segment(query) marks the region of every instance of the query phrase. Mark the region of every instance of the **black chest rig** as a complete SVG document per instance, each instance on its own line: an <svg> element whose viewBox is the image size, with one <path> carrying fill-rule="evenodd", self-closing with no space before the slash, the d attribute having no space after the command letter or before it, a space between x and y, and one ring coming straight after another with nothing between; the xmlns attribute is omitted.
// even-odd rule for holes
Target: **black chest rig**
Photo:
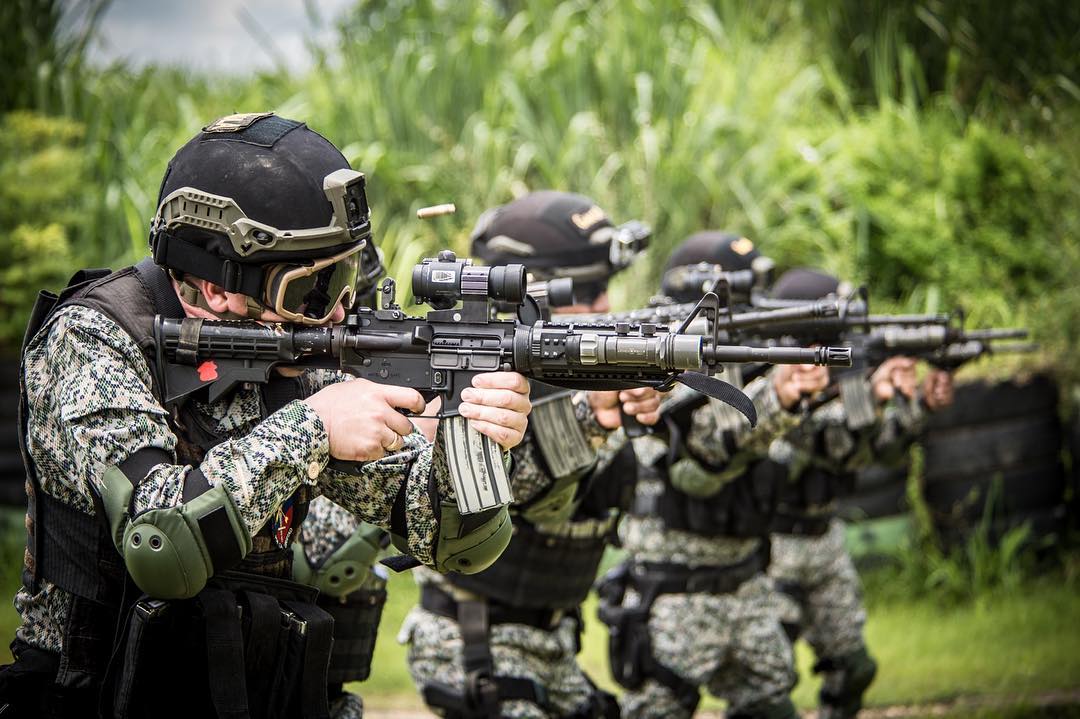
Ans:
<svg viewBox="0 0 1080 719"><path fill-rule="evenodd" d="M514 517L514 536L500 558L487 570L473 575L451 574L446 576L453 585L488 598L492 602L507 606L534 609L574 609L584 601L593 583L606 546L612 542L619 519L631 501L636 462L632 447L627 443L604 470L579 483L577 506L570 520L553 526L531 523L518 514Z"/></svg>
<svg viewBox="0 0 1080 719"><path fill-rule="evenodd" d="M28 685L0 679L0 695L32 716L91 716L96 702L102 715L121 717L196 715L240 717L327 716L325 670L331 642L332 619L314 605L316 590L292 582L291 532L280 531L282 522L269 521L253 539L252 550L231 569L211 578L204 590L190 600L162 601L139 595L110 536L100 504L94 516L43 493L28 451L25 435L27 406L24 392L20 402L20 433L27 474L27 548L23 583L32 595L45 580L73 595L60 657L15 641L16 667L31 667L37 683L27 691ZM87 270L77 273L59 297L42 292L32 314L23 348L58 309L72 305L88 306L112 318L138 343L157 382L152 333L153 315L182 316L183 311L165 272L147 259L137 266L117 271ZM207 451L226 438L214 435L192 405L172 409L168 424L178 439L175 462L198 467ZM173 460L166 452L149 448L138 451L119 466L126 476L142 478L153 465ZM264 416L299 395L299 384L292 380L263 394ZM302 488L291 502L291 527L299 526L307 511L308 490Z"/></svg>
<svg viewBox="0 0 1080 719"><path fill-rule="evenodd" d="M668 433L668 452L650 465L641 464L640 471L642 483L659 483L660 492L643 492L639 489L632 511L634 516L659 518L668 529L689 532L708 537L731 537L746 538L767 536L775 505L777 486L772 482L759 482L751 470L723 482L719 490L701 497L681 490L673 484L672 475L692 462L694 471L720 473L725 467L714 467L697 457L687 448L683 439L689 430L691 413L702 408L707 400L702 398L698 403L687 403L664 415L663 419Z"/></svg>
<svg viewBox="0 0 1080 719"><path fill-rule="evenodd" d="M836 512L836 500L853 492L855 483L855 473L833 473L818 467L809 467L797 478L789 478L788 466L771 460L763 460L754 467L755 482L770 483L777 487L777 504L772 523L772 532L805 536L821 536L828 530L830 523Z"/></svg>

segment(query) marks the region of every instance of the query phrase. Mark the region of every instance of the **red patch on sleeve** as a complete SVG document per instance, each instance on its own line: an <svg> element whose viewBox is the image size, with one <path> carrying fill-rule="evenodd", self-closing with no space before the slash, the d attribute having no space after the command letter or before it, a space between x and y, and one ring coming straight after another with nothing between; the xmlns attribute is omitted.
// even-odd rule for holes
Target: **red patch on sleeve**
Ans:
<svg viewBox="0 0 1080 719"><path fill-rule="evenodd" d="M200 364L197 368L200 380L205 382L218 379L217 366L211 359Z"/></svg>

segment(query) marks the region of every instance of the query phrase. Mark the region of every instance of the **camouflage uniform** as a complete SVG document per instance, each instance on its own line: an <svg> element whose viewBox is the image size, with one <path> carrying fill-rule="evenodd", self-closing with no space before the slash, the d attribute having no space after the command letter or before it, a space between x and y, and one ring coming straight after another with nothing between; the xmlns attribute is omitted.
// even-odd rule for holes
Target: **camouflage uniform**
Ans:
<svg viewBox="0 0 1080 719"><path fill-rule="evenodd" d="M23 379L28 403L28 446L44 492L86 513L93 513L92 492L100 490L102 473L141 448L156 447L175 455L178 441L166 421L167 414L153 390L151 372L138 345L113 320L94 310L75 306L61 309L30 343L24 356ZM252 536L273 517L283 518L282 505L298 492L326 496L368 522L387 528L395 495L404 482L407 501L409 550L421 561L431 565L437 524L427 482L432 473L441 496L453 497L452 483L440 450L417 432L409 436L402 451L367 464L359 478L326 469L329 454L327 433L316 413L305 402L293 401L263 420L259 390L248 385L214 404L195 404L198 417L207 429L228 438L207 452L199 468L213 486L225 485ZM71 595L44 581L36 595L20 589L14 601L22 620L16 637L33 647L59 653ZM133 513L178 505L188 465L159 464L138 484L133 500ZM338 372L312 371L302 376L305 394L346 378Z"/></svg>
<svg viewBox="0 0 1080 719"><path fill-rule="evenodd" d="M681 680L727 700L733 712L783 700L795 683L791 649L770 601L771 582L763 573L742 583L734 592L719 594L703 592L662 594L654 600L648 619L648 632L654 659L675 673ZM794 426L797 416L783 410L769 378L758 378L744 388L756 407L760 425L753 431L739 412L715 400L694 411L686 445L696 456L726 470L709 475L725 483L741 476L755 458L763 455L772 439ZM699 567L732 565L747 560L762 549L763 539L750 537L708 536L667 528L660 517L631 514L625 519L619 534L633 561ZM626 691L620 701L624 717L687 717L692 714L667 685L648 678L639 688ZM654 436L636 441L644 465L668 452L666 444ZM663 491L662 480L639 481L638 500ZM632 589L626 592L623 607L637 607L641 597Z"/></svg>
<svg viewBox="0 0 1080 719"><path fill-rule="evenodd" d="M491 623L490 646L494 676L509 676L530 679L547 691L549 704L560 717L588 708L595 688L577 663L579 620L572 612L561 612L565 615L551 631L518 623ZM421 688L434 681L454 687L465 687L462 635L457 621L417 606L408 615L398 636L399 642L409 644L408 662L413 681ZM526 502L549 489L555 481L543 468L538 456L540 452L531 426L523 442L511 451L515 465L513 483L515 502ZM584 394L578 392L573 398L573 410L587 441L597 454L597 472L602 470L626 441L624 432L604 429L597 423ZM454 586L448 578L426 569L418 569L414 575L421 586L434 585L459 599L484 599ZM552 715L531 701L502 701L501 716L546 719ZM541 526L546 534L608 531L610 527L597 528L564 516Z"/></svg>
<svg viewBox="0 0 1080 719"><path fill-rule="evenodd" d="M804 507L805 515L828 523L828 530L819 535L773 533L772 538L772 557L769 572L779 590L773 595L781 617L793 634L800 630L820 661L852 656L866 651L863 635L866 614L862 601L859 578L845 545L843 521L835 517L835 502L823 505ZM812 466L839 474L853 472L875 461L888 463L897 459L922 427L925 417L918 401L897 400L875 410L872 421L854 423L839 398L817 410L806 423L771 445L768 457L787 468L789 482L798 482ZM827 669L828 661L822 663L825 694L837 694L843 682L842 671ZM869 399L870 386L867 382L864 389Z"/></svg>

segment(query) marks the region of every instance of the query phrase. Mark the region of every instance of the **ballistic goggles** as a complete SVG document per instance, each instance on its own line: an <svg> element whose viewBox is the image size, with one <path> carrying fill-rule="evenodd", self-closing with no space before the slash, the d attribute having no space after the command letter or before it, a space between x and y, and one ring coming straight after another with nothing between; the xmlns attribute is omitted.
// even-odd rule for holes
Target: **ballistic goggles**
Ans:
<svg viewBox="0 0 1080 719"><path fill-rule="evenodd" d="M370 213L366 197L364 174L349 169L339 169L323 179L323 190L333 209L330 226L296 230L282 230L249 218L231 198L206 193L190 187L178 188L163 200L152 223L151 240L155 261L180 273L188 273L217 283L228 291L246 294L258 304L293 322L321 325L330 318L338 302L351 306L357 294L360 268L363 259L366 283L373 263L381 270L377 252L363 254L370 237ZM240 258L266 251L299 255L343 245L350 245L346 250L331 256L312 260L302 257L289 262L250 264L225 259L175 233L186 226L225 237Z"/></svg>
<svg viewBox="0 0 1080 719"><path fill-rule="evenodd" d="M313 261L310 265L278 264L265 266L265 287L263 299L266 307L289 321L304 324L321 324L329 320L339 302L346 308L351 307L356 297L361 255L364 243L355 246L337 255Z"/></svg>

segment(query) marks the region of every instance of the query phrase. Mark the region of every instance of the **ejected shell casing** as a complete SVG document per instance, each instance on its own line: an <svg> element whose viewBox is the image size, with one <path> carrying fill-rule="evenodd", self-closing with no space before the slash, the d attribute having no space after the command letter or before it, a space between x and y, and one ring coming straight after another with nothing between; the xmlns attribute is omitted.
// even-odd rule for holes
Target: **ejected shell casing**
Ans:
<svg viewBox="0 0 1080 719"><path fill-rule="evenodd" d="M453 203L447 203L421 208L417 210L417 215L418 219L428 219L444 215L453 214L456 212L456 205Z"/></svg>

